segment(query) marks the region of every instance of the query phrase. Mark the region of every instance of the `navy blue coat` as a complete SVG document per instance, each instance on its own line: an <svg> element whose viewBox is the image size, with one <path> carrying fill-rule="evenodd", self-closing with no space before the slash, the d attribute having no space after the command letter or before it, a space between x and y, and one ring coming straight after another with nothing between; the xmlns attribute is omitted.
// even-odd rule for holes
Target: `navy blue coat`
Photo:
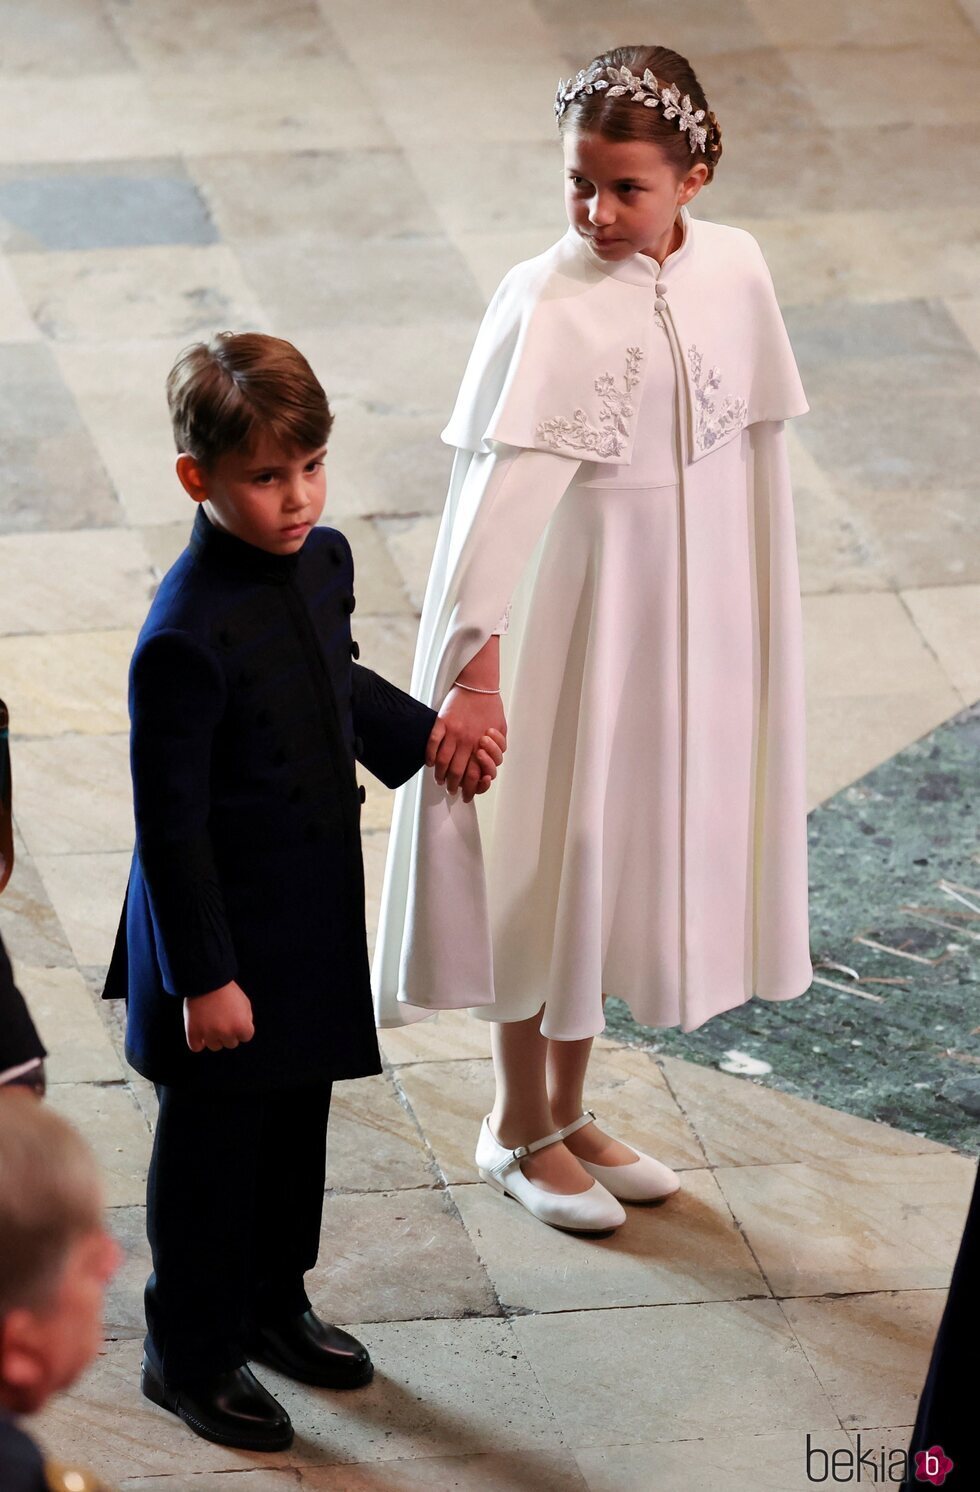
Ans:
<svg viewBox="0 0 980 1492"><path fill-rule="evenodd" d="M131 754L137 849L104 997L128 998L127 1057L137 1070L155 1082L178 1086L254 1090L375 1074L380 1063L371 1004L355 758L392 788L422 767L435 713L358 663L349 623L354 607L352 554L346 539L336 531L314 528L296 556L273 556L214 527L200 509L187 548L162 581L138 640L130 671ZM235 979L252 1001L256 1031L252 1041L229 1051L190 1053L184 1035L182 1001Z"/></svg>

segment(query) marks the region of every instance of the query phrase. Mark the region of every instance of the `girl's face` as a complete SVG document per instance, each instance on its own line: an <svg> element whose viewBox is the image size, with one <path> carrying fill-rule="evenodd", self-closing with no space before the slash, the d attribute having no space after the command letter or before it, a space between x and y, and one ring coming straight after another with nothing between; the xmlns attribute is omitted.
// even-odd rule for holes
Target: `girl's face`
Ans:
<svg viewBox="0 0 980 1492"><path fill-rule="evenodd" d="M696 195L707 177L707 165L694 162L686 175L680 177L659 146L644 140L612 140L597 134L570 131L563 136L566 177L565 201L569 222L601 258L612 263L642 252L662 261L669 251L678 210Z"/></svg>

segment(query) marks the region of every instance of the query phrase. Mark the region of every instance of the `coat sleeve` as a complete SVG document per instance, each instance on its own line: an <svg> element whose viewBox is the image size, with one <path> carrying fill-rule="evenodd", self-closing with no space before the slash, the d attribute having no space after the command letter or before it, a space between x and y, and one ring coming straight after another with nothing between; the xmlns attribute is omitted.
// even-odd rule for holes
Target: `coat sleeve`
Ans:
<svg viewBox="0 0 980 1492"><path fill-rule="evenodd" d="M1 938L0 941L0 1086L13 1071L41 1062L46 1053L23 997L15 983L11 965Z"/></svg>
<svg viewBox="0 0 980 1492"><path fill-rule="evenodd" d="M196 996L217 988L235 978L237 966L209 829L211 760L214 735L225 706L226 689L223 673L209 651L185 633L169 630L155 633L138 647L131 670L130 699L132 726L131 749L137 852L149 901L156 949L165 989L177 997Z"/></svg>
<svg viewBox="0 0 980 1492"><path fill-rule="evenodd" d="M352 704L356 754L359 761L389 788L399 787L424 766L426 746L437 716L436 712L369 669L355 663L352 672Z"/></svg>

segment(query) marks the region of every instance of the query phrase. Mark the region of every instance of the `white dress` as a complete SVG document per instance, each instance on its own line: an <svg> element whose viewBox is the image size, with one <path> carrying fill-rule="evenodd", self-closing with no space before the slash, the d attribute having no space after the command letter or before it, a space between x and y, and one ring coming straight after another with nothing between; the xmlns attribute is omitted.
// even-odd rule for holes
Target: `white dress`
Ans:
<svg viewBox="0 0 980 1492"><path fill-rule="evenodd" d="M690 448L701 432L680 407L682 352L674 320L654 313L654 280L689 276L690 234L664 267L639 262L627 267L654 325L644 344L644 380L625 464L515 448L495 437L486 455L460 450L423 620L414 688L435 703L500 613L499 569L515 564L510 631L501 639L502 689L508 721L508 751L496 785L473 806L442 804L427 780L401 790L392 837L375 971L379 1024L392 1025L451 1005L497 1021L524 1019L544 1006L543 1033L559 1040L593 1036L603 1029L602 993L620 997L642 1024L691 1028L753 996L790 999L810 984L807 912L800 606L792 509L781 420L760 416L719 440L706 459ZM526 559L527 540L509 537L537 502L545 515ZM484 919L491 953L481 953Z"/></svg>

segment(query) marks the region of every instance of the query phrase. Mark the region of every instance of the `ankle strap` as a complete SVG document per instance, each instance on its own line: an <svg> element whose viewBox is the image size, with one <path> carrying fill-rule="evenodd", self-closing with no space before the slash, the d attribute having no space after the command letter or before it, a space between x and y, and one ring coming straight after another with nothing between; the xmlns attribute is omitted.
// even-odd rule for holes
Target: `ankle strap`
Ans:
<svg viewBox="0 0 980 1492"><path fill-rule="evenodd" d="M548 1135L525 1146L518 1147L511 1152L515 1160L519 1160L546 1147L559 1142L595 1120L595 1114L591 1111L586 1111L578 1118L562 1128Z"/></svg>

